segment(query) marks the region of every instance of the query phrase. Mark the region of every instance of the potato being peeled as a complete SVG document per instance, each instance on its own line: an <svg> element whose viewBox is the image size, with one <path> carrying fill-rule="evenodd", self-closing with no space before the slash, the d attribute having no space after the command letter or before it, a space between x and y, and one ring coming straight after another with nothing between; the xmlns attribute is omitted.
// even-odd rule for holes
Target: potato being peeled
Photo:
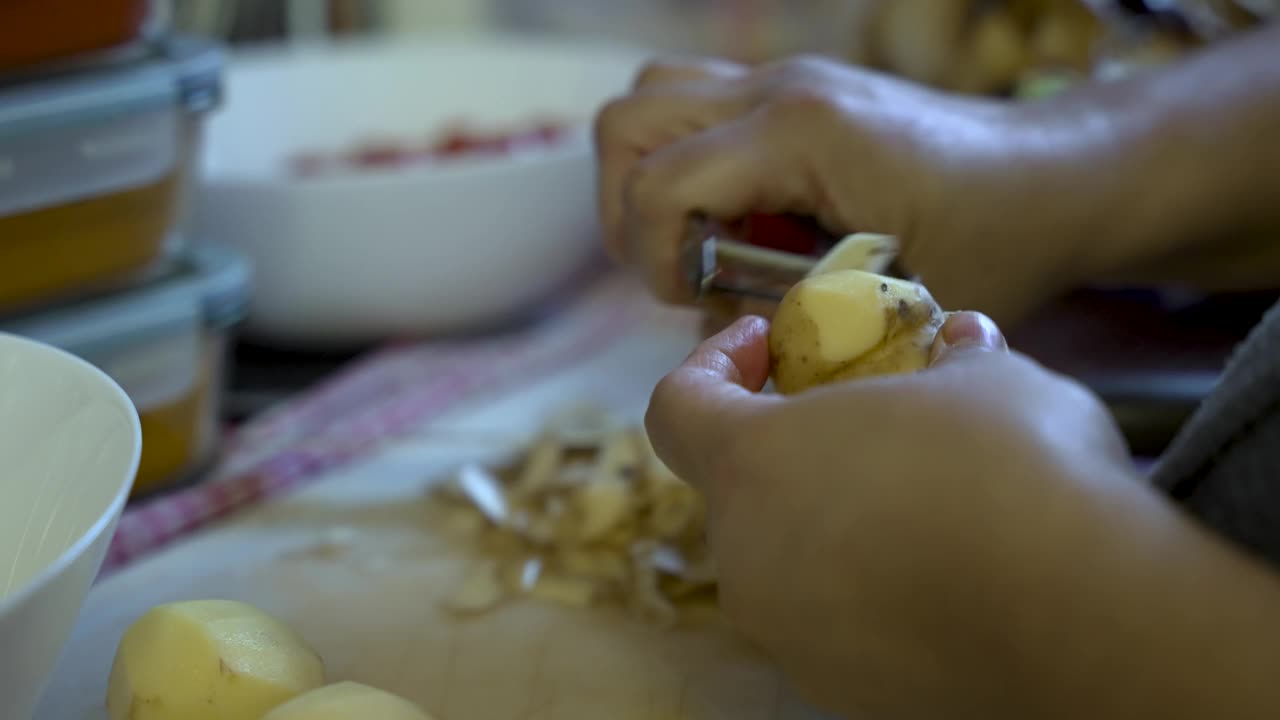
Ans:
<svg viewBox="0 0 1280 720"><path fill-rule="evenodd" d="M842 270L809 277L794 286L785 296L773 318L769 339L773 382L780 393L789 394L825 384L867 376L914 372L926 368L931 346L945 315L926 289L916 283L855 270Z"/></svg>
<svg viewBox="0 0 1280 720"><path fill-rule="evenodd" d="M397 720L431 720L431 717L414 704L394 694L354 682L341 682L308 692L280 706L263 716L262 720Z"/></svg>
<svg viewBox="0 0 1280 720"><path fill-rule="evenodd" d="M320 659L293 631L274 618L243 602L207 600L173 603L154 607L124 633L110 674L107 707L111 720L260 720L265 713L300 694L323 685L324 668Z"/></svg>

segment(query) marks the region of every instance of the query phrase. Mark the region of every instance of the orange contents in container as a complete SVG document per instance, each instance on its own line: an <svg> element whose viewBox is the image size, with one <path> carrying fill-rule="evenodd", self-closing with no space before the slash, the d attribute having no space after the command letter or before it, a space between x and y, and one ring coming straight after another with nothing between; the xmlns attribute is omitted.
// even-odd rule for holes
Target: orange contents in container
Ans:
<svg viewBox="0 0 1280 720"><path fill-rule="evenodd" d="M171 403L139 412L143 439L143 449L132 494L136 496L162 487L182 473L196 457L200 438L199 428L205 409L207 379L201 378L194 390Z"/></svg>
<svg viewBox="0 0 1280 720"><path fill-rule="evenodd" d="M217 412L217 383L222 371L223 340L219 337L205 338L201 355L192 387L179 397L154 407L138 408L143 440L142 454L131 496L136 497L169 487L185 478L205 460L213 446Z"/></svg>
<svg viewBox="0 0 1280 720"><path fill-rule="evenodd" d="M154 183L126 191L0 218L0 311L61 296L71 290L98 285L144 268L160 255L166 235L174 222L178 204L179 179L175 171Z"/></svg>
<svg viewBox="0 0 1280 720"><path fill-rule="evenodd" d="M141 34L149 13L149 0L2 0L0 4L0 70L21 67L110 48L130 42Z"/></svg>

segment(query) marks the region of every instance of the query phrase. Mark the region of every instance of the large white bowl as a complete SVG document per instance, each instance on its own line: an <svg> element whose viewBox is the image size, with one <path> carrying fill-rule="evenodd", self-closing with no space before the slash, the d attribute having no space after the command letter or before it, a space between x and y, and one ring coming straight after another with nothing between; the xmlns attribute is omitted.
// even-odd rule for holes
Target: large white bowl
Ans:
<svg viewBox="0 0 1280 720"><path fill-rule="evenodd" d="M0 333L0 639L0 719L28 720L102 562L137 469L141 447L141 432L137 413L125 393L107 376L89 364L52 347Z"/></svg>
<svg viewBox="0 0 1280 720"><path fill-rule="evenodd" d="M236 245L253 259L257 281L247 331L272 340L303 344L346 344L389 336L449 333L482 329L523 316L598 253L593 154L588 130L594 113L611 97L623 93L646 56L634 50L518 37L428 38L255 51L232 58L226 78L226 106L209 124L193 233ZM423 140L457 119L500 128L550 116L576 122L572 137L557 145L507 157L484 157L405 169L345 174L300 182L287 176L287 159L303 151L342 151L371 136Z"/></svg>

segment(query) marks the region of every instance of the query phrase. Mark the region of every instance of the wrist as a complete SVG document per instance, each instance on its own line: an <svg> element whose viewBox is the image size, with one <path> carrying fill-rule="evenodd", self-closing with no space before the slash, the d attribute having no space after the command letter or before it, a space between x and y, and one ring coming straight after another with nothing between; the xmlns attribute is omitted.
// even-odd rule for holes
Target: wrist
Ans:
<svg viewBox="0 0 1280 720"><path fill-rule="evenodd" d="M1052 101L1020 107L1012 111L1016 153L1013 198L1034 226L1024 229L1025 236L1060 249L1055 261L1070 284L1130 278L1146 265L1164 256L1196 222L1199 193L1192 186L1198 175L1185 169L1183 159L1170 150L1169 133L1151 114L1138 108L1142 104L1128 88L1117 86L1092 88Z"/></svg>
<svg viewBox="0 0 1280 720"><path fill-rule="evenodd" d="M1273 240L1277 228L1273 190L1277 153L1273 143L1257 142L1273 135L1272 114L1254 98L1249 82L1265 87L1267 78L1255 79L1233 67L1224 75L1216 57L1209 54L1123 81L1092 86L1050 101L1022 106L1013 112L1021 129L1018 157L1027 168L1029 203L1038 206L1046 222L1060 228L1055 241L1076 244L1074 265L1087 279L1126 282L1183 282L1206 286L1274 280L1278 261Z"/></svg>
<svg viewBox="0 0 1280 720"><path fill-rule="evenodd" d="M1031 104L993 103L963 113L974 117L959 142L927 144L920 163L919 184L923 200L904 246L907 267L923 274L931 289L936 290L947 307L982 310L1003 325L1014 325L1042 303L1101 276L1120 260L1113 256L1118 232L1127 228L1106 205L1120 203L1115 189L1124 187L1107 165L1120 162L1113 157L1115 142L1111 129L1072 122L1046 103ZM939 275L951 283L938 283Z"/></svg>
<svg viewBox="0 0 1280 720"><path fill-rule="evenodd" d="M1067 493L1039 506L1055 510L1027 530L1024 553L1038 562L1015 565L1012 574L999 576L1010 588L1036 588L1019 596L1024 609L1014 622L1000 618L1017 667L1030 671L1024 701L1029 715L1107 718L1148 717L1258 717L1280 708L1280 691L1262 678L1280 661L1276 579L1265 567L1213 538L1128 470L1087 463L1067 469L1054 484ZM1213 690L1206 693L1187 678L1198 667L1214 669ZM1118 676L1126 679L1122 690L1101 694L1095 689L1111 685Z"/></svg>

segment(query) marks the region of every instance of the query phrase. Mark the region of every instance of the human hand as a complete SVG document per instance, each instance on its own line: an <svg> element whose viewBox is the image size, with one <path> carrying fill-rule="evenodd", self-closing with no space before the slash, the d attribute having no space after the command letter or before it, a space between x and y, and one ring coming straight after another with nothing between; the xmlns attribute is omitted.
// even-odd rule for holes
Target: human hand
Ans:
<svg viewBox="0 0 1280 720"><path fill-rule="evenodd" d="M688 216L696 211L728 221L758 212L807 214L835 233L863 230L895 234L902 242L904 265L924 282L945 307L979 309L1003 321L1018 319L1039 303L1096 271L1093 239L1102 235L1080 217L1091 217L1103 203L1093 195L1104 183L1072 177L1056 161L1064 151L1086 166L1099 153L1076 130L1060 139L1041 122L1045 111L1007 103L948 95L889 77L822 60L802 58L753 69L723 62L651 64L639 77L631 94L606 106L596 122L600 209L610 250L617 258L641 267L653 291L665 301L686 302L693 296L678 262Z"/></svg>
<svg viewBox="0 0 1280 720"><path fill-rule="evenodd" d="M1277 598L1275 583L1200 531L1134 475L1124 443L1104 407L1084 388L1006 350L998 329L980 316L961 313L943 325L931 368L917 374L866 379L786 397L759 393L768 376L767 320L746 317L705 344L656 388L646 421L655 449L676 473L704 491L710 509L709 538L717 568L722 607L746 636L770 652L801 689L830 710L861 717L1142 717L1172 705L1176 717L1191 717L1228 692L1199 696L1191 672L1200 653L1225 658L1266 648L1254 639L1263 598ZM1240 633L1202 622L1208 607L1222 607L1244 601Z"/></svg>

